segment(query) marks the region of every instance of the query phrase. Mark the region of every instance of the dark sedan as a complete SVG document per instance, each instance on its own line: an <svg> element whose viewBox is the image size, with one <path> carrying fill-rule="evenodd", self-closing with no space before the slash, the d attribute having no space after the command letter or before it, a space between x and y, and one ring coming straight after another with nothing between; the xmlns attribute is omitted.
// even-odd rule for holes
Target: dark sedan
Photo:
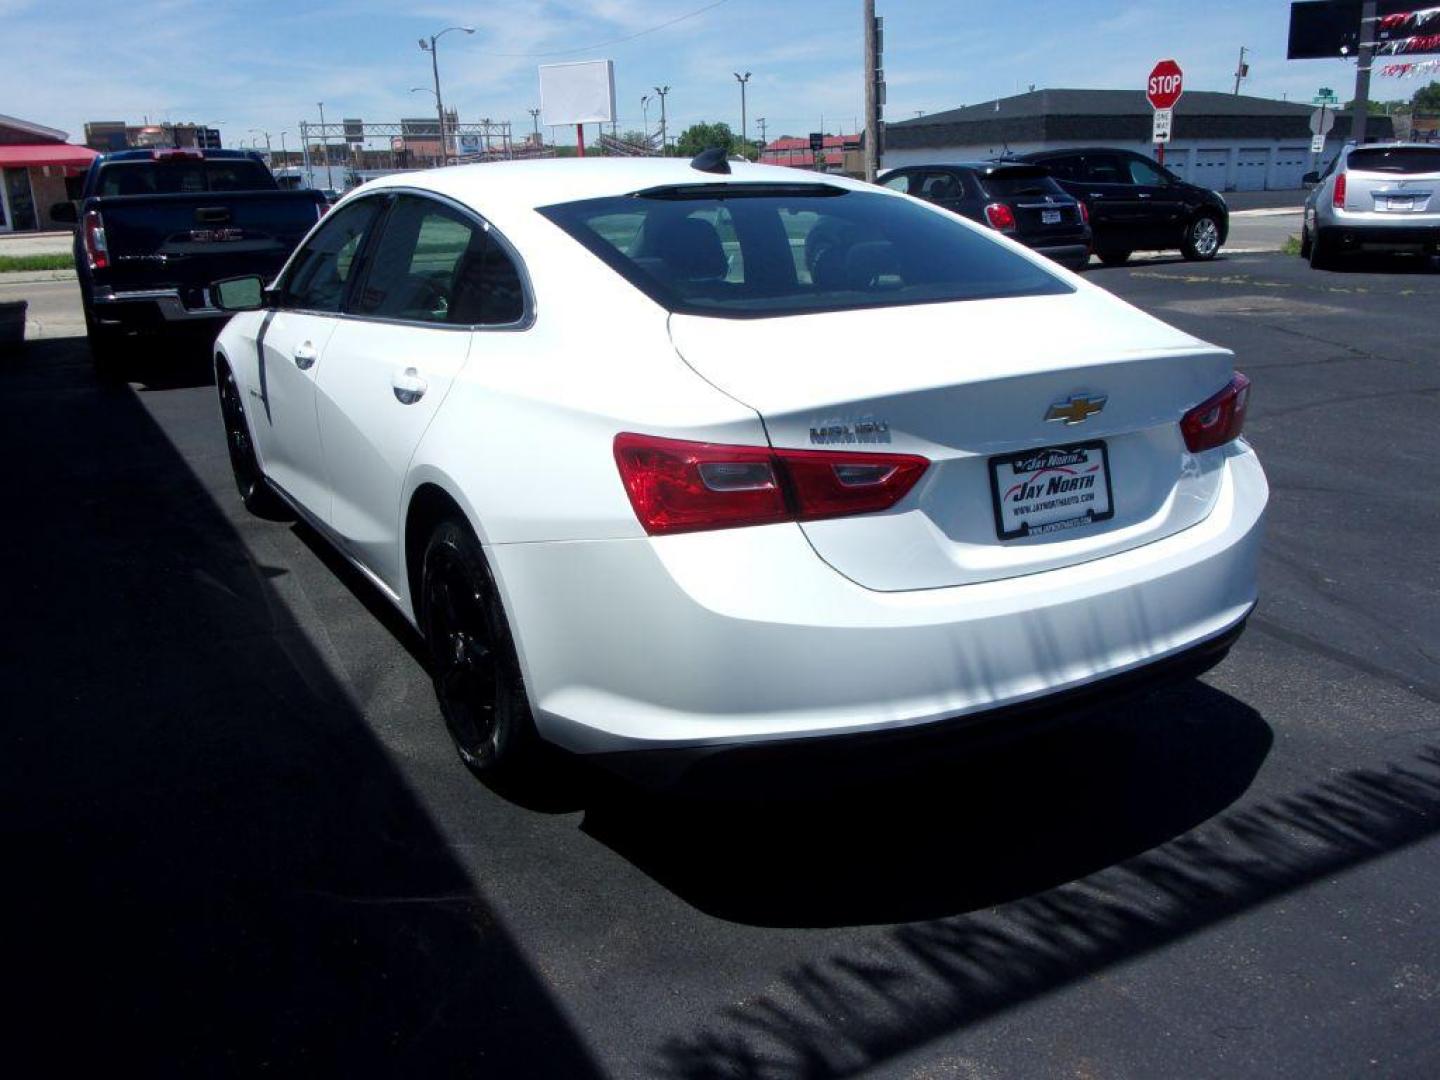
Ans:
<svg viewBox="0 0 1440 1080"><path fill-rule="evenodd" d="M1187 260L1213 259L1228 235L1228 209L1221 194L1183 181L1147 156L1132 151L1108 148L1084 148L1041 151L1019 156L1015 159L1041 165L1049 170L1062 188L1088 206L1097 254L1106 265L1122 265L1134 250L1180 250Z"/></svg>
<svg viewBox="0 0 1440 1080"><path fill-rule="evenodd" d="M997 230L1074 270L1087 264L1091 251L1091 234L1085 206L1060 188L1043 167L1006 162L968 162L903 167L885 172L876 181L883 186L930 201Z"/></svg>

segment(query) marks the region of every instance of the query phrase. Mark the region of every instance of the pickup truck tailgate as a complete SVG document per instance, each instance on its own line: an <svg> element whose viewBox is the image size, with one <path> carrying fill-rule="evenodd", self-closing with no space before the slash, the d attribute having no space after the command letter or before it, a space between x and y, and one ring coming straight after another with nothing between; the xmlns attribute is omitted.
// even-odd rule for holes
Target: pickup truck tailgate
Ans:
<svg viewBox="0 0 1440 1080"><path fill-rule="evenodd" d="M274 274L324 211L324 199L317 191L303 190L116 196L93 200L89 207L102 215L111 262L102 282L119 290L134 288L203 288L219 278L246 273Z"/></svg>

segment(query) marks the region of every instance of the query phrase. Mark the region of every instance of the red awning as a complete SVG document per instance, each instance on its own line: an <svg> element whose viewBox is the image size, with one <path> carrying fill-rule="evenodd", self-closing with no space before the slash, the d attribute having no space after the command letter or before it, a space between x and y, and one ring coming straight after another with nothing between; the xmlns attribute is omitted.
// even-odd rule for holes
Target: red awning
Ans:
<svg viewBox="0 0 1440 1080"><path fill-rule="evenodd" d="M97 152L86 147L68 144L43 144L0 145L0 166L18 168L49 166L64 166L74 168L86 168L94 158L98 156Z"/></svg>

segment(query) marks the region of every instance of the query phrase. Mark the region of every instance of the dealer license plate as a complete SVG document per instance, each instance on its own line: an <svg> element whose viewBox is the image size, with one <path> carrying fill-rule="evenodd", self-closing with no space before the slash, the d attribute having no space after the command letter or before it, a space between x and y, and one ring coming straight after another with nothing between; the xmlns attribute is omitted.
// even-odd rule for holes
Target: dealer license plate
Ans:
<svg viewBox="0 0 1440 1080"><path fill-rule="evenodd" d="M1041 216L1042 220L1042 224L1060 224L1062 216L1060 210L1042 210Z"/></svg>
<svg viewBox="0 0 1440 1080"><path fill-rule="evenodd" d="M1053 533L1085 526L1114 517L1106 443L1097 441L1073 445L1041 448L1018 454L994 457L989 460L997 535L1003 540Z"/></svg>

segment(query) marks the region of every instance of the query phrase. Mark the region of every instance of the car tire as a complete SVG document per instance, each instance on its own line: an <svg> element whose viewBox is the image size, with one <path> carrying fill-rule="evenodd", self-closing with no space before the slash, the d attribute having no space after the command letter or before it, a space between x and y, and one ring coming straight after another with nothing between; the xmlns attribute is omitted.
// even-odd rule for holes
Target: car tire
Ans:
<svg viewBox="0 0 1440 1080"><path fill-rule="evenodd" d="M1118 249L1104 249L1096 251L1096 255L1105 266L1120 266L1127 263L1132 253L1128 250Z"/></svg>
<svg viewBox="0 0 1440 1080"><path fill-rule="evenodd" d="M1332 268L1334 261L1332 249L1334 244L1323 229L1317 228L1311 238L1308 256L1310 268L1320 270Z"/></svg>
<svg viewBox="0 0 1440 1080"><path fill-rule="evenodd" d="M128 340L123 333L101 325L86 309L85 316L87 343L93 369L97 377L104 382L114 382L122 379L128 354Z"/></svg>
<svg viewBox="0 0 1440 1080"><path fill-rule="evenodd" d="M1299 254L1301 258L1308 260L1311 256L1312 244L1310 233L1307 227L1302 226L1302 231L1300 239Z"/></svg>
<svg viewBox="0 0 1440 1080"><path fill-rule="evenodd" d="M1186 228L1181 247L1185 259L1192 261L1207 261L1213 259L1220 249L1220 223L1214 215L1209 213L1201 213L1194 218Z"/></svg>
<svg viewBox="0 0 1440 1080"><path fill-rule="evenodd" d="M446 519L433 530L423 556L419 604L420 625L428 648L431 675L442 714L460 759L473 772L488 779L528 785L532 780L541 745L534 723L508 622L478 540L466 523Z"/></svg>
<svg viewBox="0 0 1440 1080"><path fill-rule="evenodd" d="M266 481L256 456L252 437L236 382L229 367L222 363L217 369L216 380L228 452L237 489L243 504L250 513L271 520L288 518L287 508Z"/></svg>

